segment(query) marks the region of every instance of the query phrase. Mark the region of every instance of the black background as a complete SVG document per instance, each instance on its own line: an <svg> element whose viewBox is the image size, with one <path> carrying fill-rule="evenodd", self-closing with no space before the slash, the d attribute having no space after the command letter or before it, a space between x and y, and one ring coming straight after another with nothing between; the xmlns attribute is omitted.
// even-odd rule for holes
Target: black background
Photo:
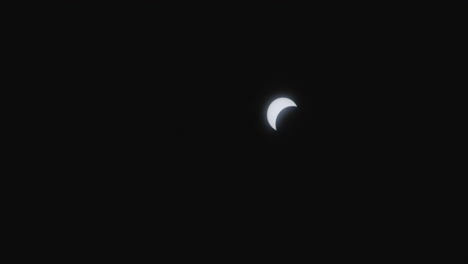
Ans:
<svg viewBox="0 0 468 264"><path fill-rule="evenodd" d="M71 9L63 15L71 22L61 25L59 41L54 44L60 54L54 63L58 70L57 86L63 87L63 122L57 135L64 139L61 152L75 151L73 157L67 156L64 167L78 175L64 192L81 186L75 206L82 206L87 213L80 217L98 231L92 235L118 239L137 233L138 239L163 251L208 248L205 257L220 251L225 258L254 253L259 257L290 259L299 256L318 261L356 260L360 261L403 260L415 261L425 256L459 259L459 243L452 247L449 254L428 250L440 237L455 243L449 233L461 238L459 229L452 230L442 223L459 221L461 192L455 188L460 178L451 165L460 160L452 135L459 133L460 126L455 117L462 107L455 99L459 84L452 78L459 73L450 54L434 51L450 33L440 26L437 16L424 17L421 8L331 3L302 5L273 2L258 4L143 4L139 6L110 5L90 8L84 13ZM266 120L266 110L270 101L281 96L292 98L299 107L284 110L278 121L278 132L270 128Z"/></svg>

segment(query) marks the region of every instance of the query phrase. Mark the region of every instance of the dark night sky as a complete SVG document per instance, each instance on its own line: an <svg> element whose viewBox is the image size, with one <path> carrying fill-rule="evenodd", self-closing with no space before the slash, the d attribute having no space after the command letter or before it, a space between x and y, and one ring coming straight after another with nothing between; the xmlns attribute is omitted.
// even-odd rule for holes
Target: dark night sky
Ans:
<svg viewBox="0 0 468 264"><path fill-rule="evenodd" d="M149 221L162 218L175 225L180 232L198 234L200 226L212 225L222 229L230 236L248 237L244 243L259 243L279 248L317 247L316 260L329 257L343 260L343 255L323 253L339 250L351 259L399 259L406 254L417 255L423 251L403 249L437 234L426 232L430 227L426 221L434 210L456 218L457 212L437 203L441 198L434 189L439 184L450 188L452 180L440 180L440 175L446 175L453 160L438 156L448 143L439 136L456 127L450 114L457 111L458 104L447 104L448 92L442 89L449 79L449 72L439 67L441 58L427 45L433 27L401 11L395 20L395 6L346 6L335 4L315 4L307 7L278 2L259 5L222 5L164 6L155 4L130 8L108 6L92 15L80 18L66 28L64 60L76 62L64 77L82 101L76 115L86 125L73 127L79 135L80 155L92 161L98 176L88 176L96 192L111 198L112 208L125 203L124 209ZM266 107L276 96L286 96L297 102L298 108L285 110L275 132L267 125ZM306 245L298 242L284 243L299 233L310 238ZM375 256L356 248L355 244L371 249ZM452 191L446 202L454 201L459 193ZM150 207L153 213L141 213ZM190 217L190 226L183 222Z"/></svg>

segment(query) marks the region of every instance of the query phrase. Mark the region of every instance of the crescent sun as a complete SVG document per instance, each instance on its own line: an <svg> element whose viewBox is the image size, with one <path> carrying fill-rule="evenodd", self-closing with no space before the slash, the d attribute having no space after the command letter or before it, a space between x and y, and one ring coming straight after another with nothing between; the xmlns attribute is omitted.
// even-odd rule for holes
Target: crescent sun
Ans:
<svg viewBox="0 0 468 264"><path fill-rule="evenodd" d="M291 100L287 98L278 98L272 102L268 108L267 113L267 118L270 125L274 130L277 130L276 125L277 118L281 111L289 107L297 107L297 105Z"/></svg>

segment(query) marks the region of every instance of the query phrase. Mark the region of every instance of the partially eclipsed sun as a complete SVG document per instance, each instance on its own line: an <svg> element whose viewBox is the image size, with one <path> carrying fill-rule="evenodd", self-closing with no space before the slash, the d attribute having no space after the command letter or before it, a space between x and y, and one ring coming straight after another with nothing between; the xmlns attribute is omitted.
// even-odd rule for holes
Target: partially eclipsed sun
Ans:
<svg viewBox="0 0 468 264"><path fill-rule="evenodd" d="M268 108L267 113L267 118L270 125L273 129L277 130L276 125L277 118L281 111L289 107L297 107L297 105L291 100L287 98L278 98L272 102Z"/></svg>

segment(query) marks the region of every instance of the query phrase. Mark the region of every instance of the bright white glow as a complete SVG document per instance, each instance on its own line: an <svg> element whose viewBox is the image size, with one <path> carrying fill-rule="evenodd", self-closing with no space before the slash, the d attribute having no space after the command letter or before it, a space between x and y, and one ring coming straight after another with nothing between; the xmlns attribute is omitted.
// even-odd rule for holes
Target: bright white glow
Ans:
<svg viewBox="0 0 468 264"><path fill-rule="evenodd" d="M276 122L277 118L281 111L288 107L297 107L297 105L291 100L287 98L278 98L271 103L267 111L267 118L269 123L273 129L277 130L276 126Z"/></svg>

